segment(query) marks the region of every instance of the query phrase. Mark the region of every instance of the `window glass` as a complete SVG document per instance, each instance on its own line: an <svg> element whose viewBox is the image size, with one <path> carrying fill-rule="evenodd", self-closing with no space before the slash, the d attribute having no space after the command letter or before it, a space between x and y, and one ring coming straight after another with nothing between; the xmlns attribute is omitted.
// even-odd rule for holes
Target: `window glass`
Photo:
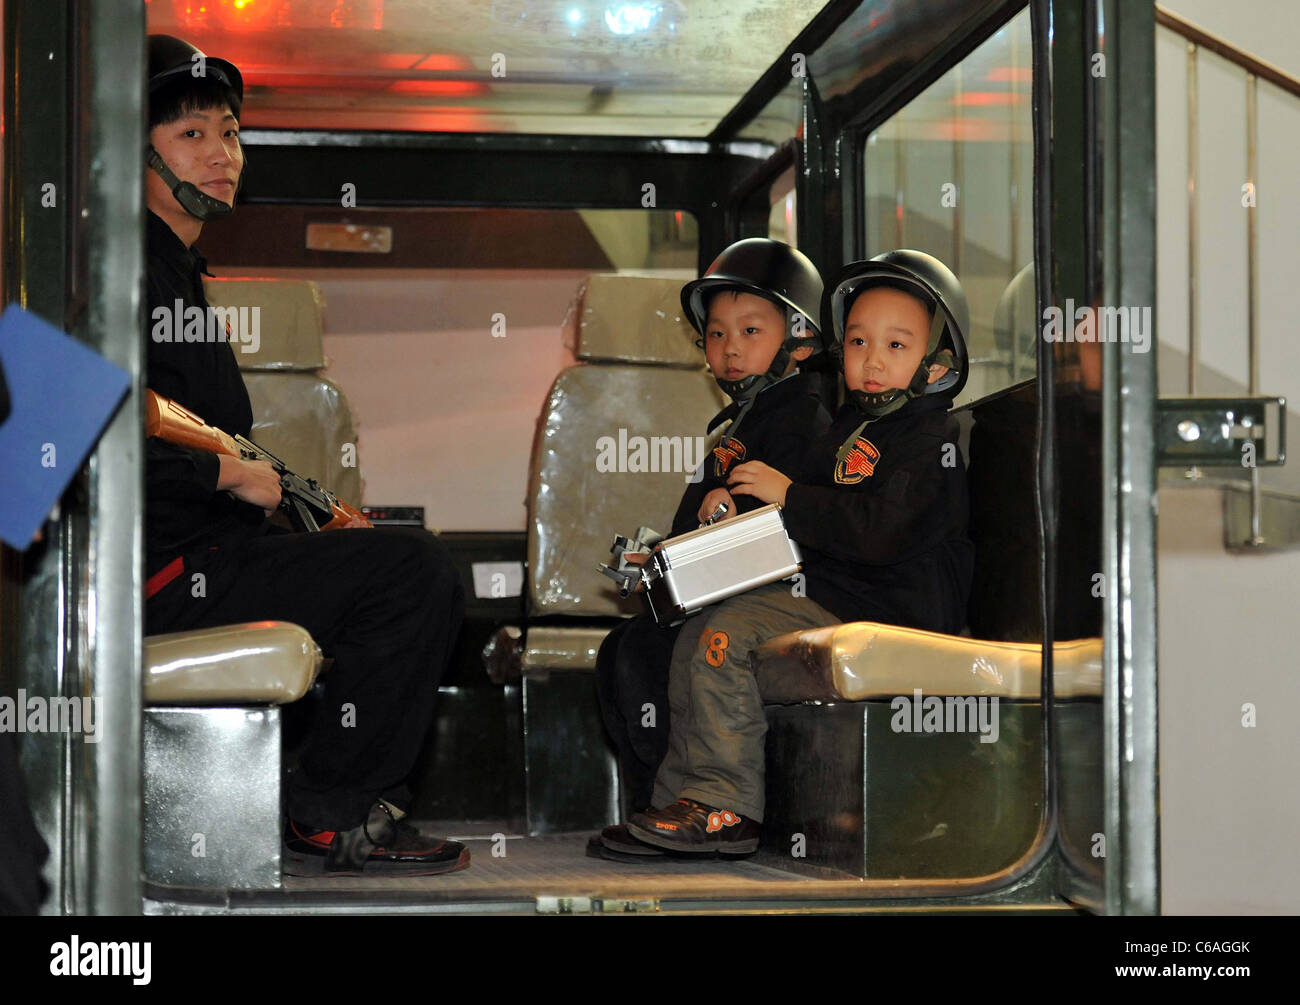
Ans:
<svg viewBox="0 0 1300 1005"><path fill-rule="evenodd" d="M668 210L580 210L422 209L331 212L319 206L246 206L202 236L201 247L216 275L315 280L323 294L325 376L341 390L359 424L358 452L366 506L424 506L427 525L448 531L524 531L527 527L528 474L538 418L555 377L576 361L571 347L575 294L592 273L629 272L687 280L696 277L698 226L691 213ZM307 222L391 229L391 253L330 252L305 248ZM629 314L629 330L639 319Z"/></svg>
<svg viewBox="0 0 1300 1005"><path fill-rule="evenodd" d="M768 223L768 238L782 241L794 247L798 246L797 233L796 194L794 170L791 166L772 185L769 191L770 209Z"/></svg>
<svg viewBox="0 0 1300 1005"><path fill-rule="evenodd" d="M706 137L824 5L825 0L734 0L706 3L683 0L567 0L221 0L150 0L146 7L148 31L177 35L240 67L249 91L245 127ZM774 126L782 141L789 135L785 121Z"/></svg>
<svg viewBox="0 0 1300 1005"><path fill-rule="evenodd" d="M865 155L866 256L897 248L913 248L934 255L954 270L965 288L972 316L968 341L972 364L969 380L957 404L977 399L1033 375L1036 325L1033 300L1031 58L1028 10L1017 15L971 54L867 137Z"/></svg>

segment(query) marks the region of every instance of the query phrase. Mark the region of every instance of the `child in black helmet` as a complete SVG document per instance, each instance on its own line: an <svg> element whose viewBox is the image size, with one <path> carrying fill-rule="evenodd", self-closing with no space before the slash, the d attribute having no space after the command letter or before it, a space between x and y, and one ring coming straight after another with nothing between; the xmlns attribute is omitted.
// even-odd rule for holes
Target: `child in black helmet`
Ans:
<svg viewBox="0 0 1300 1005"><path fill-rule="evenodd" d="M672 721L669 749L657 775L652 809L632 816L627 834L658 850L746 854L757 849L764 806L764 743L767 725L749 659L760 641L788 632L846 621L878 621L955 634L962 629L973 564L973 547L966 536L968 508L964 468L957 452L958 424L947 412L964 383L968 366L964 337L969 317L960 283L942 263L917 251L896 251L847 267L831 294L832 324L843 345L844 377L849 399L811 456L811 466L802 477L761 461L734 466L728 482L732 496L782 504L788 533L803 549L806 597L785 582L758 588L703 612L683 626L674 650L669 684Z"/></svg>
<svg viewBox="0 0 1300 1005"><path fill-rule="evenodd" d="M672 523L670 537L695 529L721 504L727 505L726 519L765 505L753 495L731 495L726 482L737 465L758 459L785 470L798 471L810 447L823 435L830 421L812 374L797 373L795 365L822 348L818 316L823 286L814 266L804 255L780 242L755 238L733 244L715 260L703 277L684 286L681 299L717 383L733 400L710 424L709 431L730 420L720 440L684 494ZM615 742L633 807L649 807L654 777L668 744L667 676L677 629L660 629L647 613L623 623L604 639L597 659L597 681L605 723ZM592 842L591 852L609 857L655 852L628 838L622 825L610 828Z"/></svg>

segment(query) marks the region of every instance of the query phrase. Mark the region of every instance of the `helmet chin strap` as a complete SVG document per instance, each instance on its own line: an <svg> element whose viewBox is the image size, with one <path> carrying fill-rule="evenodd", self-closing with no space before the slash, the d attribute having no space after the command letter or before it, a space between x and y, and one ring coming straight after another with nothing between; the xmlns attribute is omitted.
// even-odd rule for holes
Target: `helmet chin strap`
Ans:
<svg viewBox="0 0 1300 1005"><path fill-rule="evenodd" d="M761 374L752 374L735 381L715 377L715 382L734 401L712 420L705 434L709 434L725 420L735 416L727 435L735 435L744 417L752 407L759 393L785 377L794 350L815 344L806 337L790 335L775 354L766 372ZM787 311L787 323L791 320Z"/></svg>
<svg viewBox="0 0 1300 1005"><path fill-rule="evenodd" d="M228 204L203 192L191 182L181 181L169 167L153 146L149 145L147 149L147 165L157 173L168 186L180 205L192 216L204 222L229 216L233 211L233 204ZM241 168L239 183L236 188L236 194L242 185L243 173Z"/></svg>
<svg viewBox="0 0 1300 1005"><path fill-rule="evenodd" d="M867 417L850 435L843 443L837 452L837 461L843 462L851 451L856 440L868 424L901 408L909 401L924 395L929 381L929 368L936 364L955 367L957 361L948 349L936 351L945 325L945 318L941 310L936 308L930 330L926 353L906 389L892 388L878 392L869 392L858 390L848 390L848 396Z"/></svg>

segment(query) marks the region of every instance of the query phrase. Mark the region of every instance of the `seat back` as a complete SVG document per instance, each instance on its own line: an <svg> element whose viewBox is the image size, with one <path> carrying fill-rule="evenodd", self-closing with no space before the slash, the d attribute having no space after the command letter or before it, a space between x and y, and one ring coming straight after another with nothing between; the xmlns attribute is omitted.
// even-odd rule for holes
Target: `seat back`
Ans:
<svg viewBox="0 0 1300 1005"><path fill-rule="evenodd" d="M1037 383L1029 381L964 408L958 416L970 440L966 450L970 508L969 535L975 547L975 560L967 623L973 638L1012 642L1041 642L1042 628L1039 576L1039 545L1035 504L1036 470Z"/></svg>
<svg viewBox="0 0 1300 1005"><path fill-rule="evenodd" d="M666 534L689 477L711 447L704 435L706 424L727 401L709 374L679 305L679 280L623 275L596 275L581 287L571 315L574 349L579 362L558 375L545 402L534 442L529 481L528 596L530 615L616 616L640 611L640 598L621 599L613 582L599 574L597 564L608 559L613 537L647 526Z"/></svg>
<svg viewBox="0 0 1300 1005"><path fill-rule="evenodd" d="M206 296L213 308L235 308L249 313L241 315L256 325L256 342L243 341L236 353L255 416L251 439L281 459L296 474L315 479L349 503L360 506L362 497L356 423L341 389L319 373L328 365L323 352L323 298L315 283L303 280L235 278L205 279Z"/></svg>

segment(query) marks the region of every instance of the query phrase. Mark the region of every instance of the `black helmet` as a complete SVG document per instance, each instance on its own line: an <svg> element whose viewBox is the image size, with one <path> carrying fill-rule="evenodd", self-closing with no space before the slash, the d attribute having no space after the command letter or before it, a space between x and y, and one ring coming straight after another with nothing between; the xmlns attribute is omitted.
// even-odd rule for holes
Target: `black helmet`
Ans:
<svg viewBox="0 0 1300 1005"><path fill-rule="evenodd" d="M681 295L683 310L697 332L706 335L708 293L714 290L736 290L761 296L785 310L788 335L765 374L754 374L737 381L714 378L721 388L736 401L751 404L759 392L781 379L789 364L791 351L804 347L806 338L816 353L824 348L819 312L823 286L817 270L806 256L784 243L765 238L749 238L732 244L716 258L702 277L684 285ZM737 428L746 408L737 415L731 432ZM714 421L710 429L729 414L725 409Z"/></svg>
<svg viewBox="0 0 1300 1005"><path fill-rule="evenodd" d="M879 393L850 392L864 413L875 416L886 414L913 398L928 394L946 393L955 397L965 385L970 367L965 335L969 328L969 308L961 283L948 267L936 258L919 251L905 249L886 252L869 260L847 265L840 274L830 294L830 310L835 341L842 345L846 321L854 300L864 290L878 286L888 286L912 293L924 301L932 312L933 320L925 355L911 384L905 389L892 389ZM948 366L948 372L932 384L927 383L929 366L936 363Z"/></svg>
<svg viewBox="0 0 1300 1005"><path fill-rule="evenodd" d="M202 56L203 73L198 76L213 78L229 87L241 104L243 97L243 80L239 70L229 61L206 56L194 45L173 36L157 34L148 36L148 79L150 100L163 88L171 84L183 82L186 76L194 76L195 56ZM150 143L146 149L146 165L161 176L180 205L192 216L203 221L222 218L233 212L233 207L207 194L191 183L180 180ZM241 187L248 159L245 155L236 189L236 195Z"/></svg>
<svg viewBox="0 0 1300 1005"><path fill-rule="evenodd" d="M225 60L204 55L197 47L177 37L159 34L148 36L148 70L149 92L151 97L161 88L187 75L194 76L195 55L203 56L204 76L210 76L230 87L242 103L243 97L243 80L239 70L231 63Z"/></svg>
<svg viewBox="0 0 1300 1005"><path fill-rule="evenodd" d="M682 306L693 326L703 336L707 317L706 295L711 290L721 288L748 291L783 304L790 313L799 315L821 340L821 329L819 317L823 285L819 274L811 261L799 251L781 242L765 238L750 238L734 243L723 251L700 278L686 284L681 293Z"/></svg>

